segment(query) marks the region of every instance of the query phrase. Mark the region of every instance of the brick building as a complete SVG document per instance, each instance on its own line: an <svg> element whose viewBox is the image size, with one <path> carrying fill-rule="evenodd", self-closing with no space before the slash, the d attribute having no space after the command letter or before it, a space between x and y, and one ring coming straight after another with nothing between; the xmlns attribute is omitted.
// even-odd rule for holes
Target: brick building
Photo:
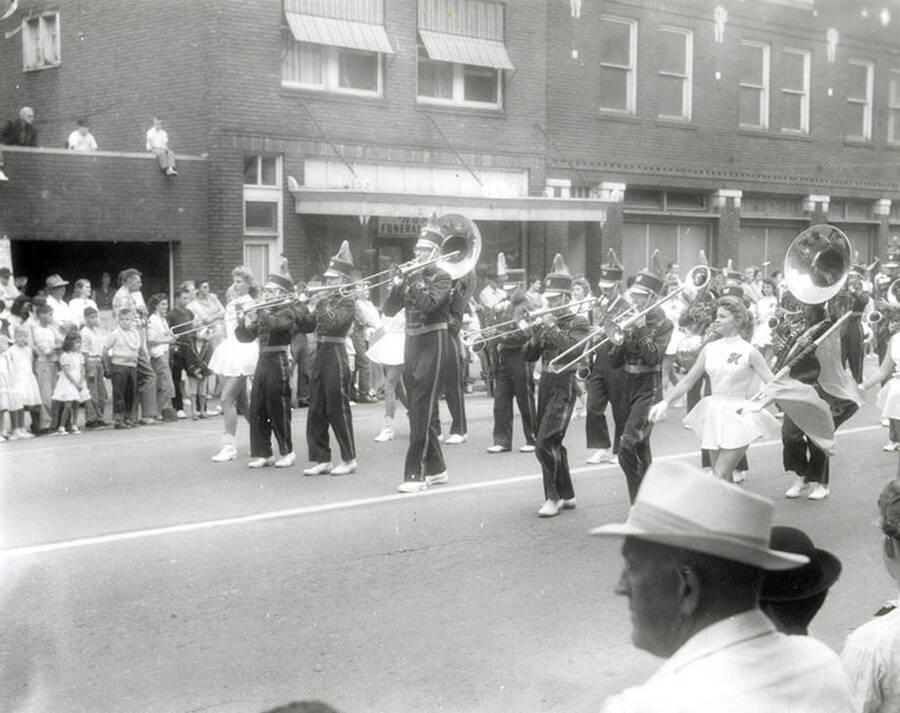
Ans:
<svg viewBox="0 0 900 713"><path fill-rule="evenodd" d="M571 270L593 276L606 247L617 248L630 271L642 267L652 246L687 270L701 246L718 262L731 257L739 264L778 263L789 240L808 224L828 218L847 231L864 260L900 225L900 59L894 34L878 20L799 0L751 4L722 0L724 19L712 1L519 0L503 3L474 0L155 0L137 4L106 0L20 0L17 12L0 22L0 98L10 118L22 104L35 108L41 148L5 150L9 183L0 185L0 233L10 237L15 270L37 280L53 270L73 277L137 263L161 287L189 277L208 277L221 292L234 265L246 262L262 275L287 257L295 278L319 274L341 240L347 238L364 273L407 258L418 224L432 212L460 212L476 220L484 237L482 272L501 249L511 266L542 276L556 251L567 254ZM162 115L179 160L179 177L166 178L142 148L153 115ZM102 151L84 156L61 149L77 118L87 116ZM829 60L828 31L839 29L834 62Z"/></svg>

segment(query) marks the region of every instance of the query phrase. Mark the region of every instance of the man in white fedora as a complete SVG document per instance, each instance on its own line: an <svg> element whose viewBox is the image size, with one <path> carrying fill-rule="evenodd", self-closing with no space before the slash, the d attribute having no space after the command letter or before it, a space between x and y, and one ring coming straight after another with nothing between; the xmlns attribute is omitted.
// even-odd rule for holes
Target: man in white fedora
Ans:
<svg viewBox="0 0 900 713"><path fill-rule="evenodd" d="M667 660L646 683L608 698L603 713L680 711L685 713L740 712L840 713L854 711L848 682L835 653L811 637L788 636L777 631L757 605L764 572L790 569L809 562L807 557L768 548L773 508L771 501L714 478L685 463L654 463L647 473L625 523L602 526L592 530L592 534L625 537L621 552L626 563L614 592L629 598L634 646Z"/></svg>

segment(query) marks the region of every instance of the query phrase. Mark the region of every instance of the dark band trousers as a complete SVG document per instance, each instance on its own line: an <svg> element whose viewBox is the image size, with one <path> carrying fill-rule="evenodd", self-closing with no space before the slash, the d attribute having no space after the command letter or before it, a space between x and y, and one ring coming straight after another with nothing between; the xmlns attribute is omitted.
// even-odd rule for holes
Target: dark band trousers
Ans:
<svg viewBox="0 0 900 713"><path fill-rule="evenodd" d="M447 332L445 365L442 371L444 396L451 416L451 423L450 434L467 435L467 426L464 396L464 385L465 370L464 366L465 354L459 334Z"/></svg>
<svg viewBox="0 0 900 713"><path fill-rule="evenodd" d="M555 374L544 370L539 381L536 444L535 453L542 469L545 499L551 500L570 499L574 497L573 484L567 458L567 452L563 442L571 417L576 400L575 378L574 373Z"/></svg>
<svg viewBox="0 0 900 713"><path fill-rule="evenodd" d="M806 436L804 432L785 414L782 426L783 464L785 471L791 471L804 478L805 483L819 483L827 487L830 476L830 459L827 453ZM817 387L817 391L830 407L836 429L858 410L856 402L837 398Z"/></svg>
<svg viewBox="0 0 900 713"><path fill-rule="evenodd" d="M861 383L863 379L864 345L864 334L858 317L851 317L847 322L841 338L842 366L849 368L856 383Z"/></svg>
<svg viewBox="0 0 900 713"><path fill-rule="evenodd" d="M639 488L644 476L652 461L650 438L652 426L648 418L650 406L661 399L660 373L634 374L622 372L622 391L618 402L614 407L614 414L618 412L624 418L623 431L619 446L618 457L619 463L625 475L630 501L634 502Z"/></svg>
<svg viewBox="0 0 900 713"><path fill-rule="evenodd" d="M332 461L328 430L330 426L338 443L342 460L346 462L356 458L350 400L350 394L352 375L349 368L349 361L344 344L320 343L317 347L315 359L310 376L310 399L306 430L310 461L318 463Z"/></svg>
<svg viewBox="0 0 900 713"><path fill-rule="evenodd" d="M586 383L587 399L587 408L586 427L587 447L591 449L608 449L612 447L617 451L620 434L619 422L613 419L616 427L615 438L611 442L606 415L606 409L609 402L616 400L615 393L617 373L608 363L608 349L601 348L595 359Z"/></svg>
<svg viewBox="0 0 900 713"><path fill-rule="evenodd" d="M271 436L274 432L280 455L286 455L293 451L291 431L290 377L291 371L288 354L279 352L261 354L255 371L251 396L249 418L250 428L251 456L267 458L272 456Z"/></svg>
<svg viewBox="0 0 900 713"><path fill-rule="evenodd" d="M442 371L445 365L448 335L445 329L416 336L407 336L405 346L404 383L409 404L408 413L410 428L410 439L405 461L404 476L406 480L423 481L425 476L438 474L446 470L445 464L439 442L440 427L438 409L438 402L442 386Z"/></svg>
<svg viewBox="0 0 900 713"><path fill-rule="evenodd" d="M535 444L535 405L533 371L533 363L524 360L521 348L498 349L498 360L495 381L493 412L493 443L508 449L512 448L513 426L513 398L515 398L520 415L526 444Z"/></svg>

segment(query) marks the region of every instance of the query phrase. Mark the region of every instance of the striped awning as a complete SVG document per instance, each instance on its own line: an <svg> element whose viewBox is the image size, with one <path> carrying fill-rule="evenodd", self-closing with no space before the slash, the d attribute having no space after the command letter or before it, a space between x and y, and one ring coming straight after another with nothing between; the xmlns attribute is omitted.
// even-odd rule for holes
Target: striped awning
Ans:
<svg viewBox="0 0 900 713"><path fill-rule="evenodd" d="M292 33L297 41L390 54L394 54L383 25L290 12L284 12Z"/></svg>
<svg viewBox="0 0 900 713"><path fill-rule="evenodd" d="M425 30L420 28L419 32L422 42L429 57L434 60L509 70L515 69L510 59L503 41Z"/></svg>

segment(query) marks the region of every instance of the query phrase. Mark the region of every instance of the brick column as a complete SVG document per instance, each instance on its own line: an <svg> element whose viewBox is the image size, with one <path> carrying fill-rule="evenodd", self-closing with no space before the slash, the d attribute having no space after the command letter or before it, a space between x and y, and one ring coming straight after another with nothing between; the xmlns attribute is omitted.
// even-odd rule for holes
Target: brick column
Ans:
<svg viewBox="0 0 900 713"><path fill-rule="evenodd" d="M569 223L566 221L553 221L545 223L546 227L545 260L545 272L550 270L554 256L558 253L562 255L567 266L571 270L573 269L568 260L569 246Z"/></svg>
<svg viewBox="0 0 900 713"><path fill-rule="evenodd" d="M872 258L885 255L890 241L890 215L892 204L891 199L877 199L873 205L873 217L880 221L876 237L876 243L873 247L874 251Z"/></svg>
<svg viewBox="0 0 900 713"><path fill-rule="evenodd" d="M734 261L735 266L741 267L740 242L741 237L740 226L742 191L733 189L719 189L713 195L713 203L719 213L717 236L716 240L711 250L712 254L707 256L711 265L725 265L729 259Z"/></svg>
<svg viewBox="0 0 900 713"><path fill-rule="evenodd" d="M604 224L594 223L600 233L600 240L598 246L599 258L598 263L605 262L608 250L613 249L621 262L623 253L624 195L627 186L623 183L607 182L601 182L597 188L597 198L605 202L606 220ZM591 281L593 285L599 277L599 263L596 268L596 275L592 277Z"/></svg>
<svg viewBox="0 0 900 713"><path fill-rule="evenodd" d="M528 280L538 277L543 279L547 271L548 264L545 259L547 235L546 222L528 222L523 224L527 235L527 254L522 264L526 267Z"/></svg>

